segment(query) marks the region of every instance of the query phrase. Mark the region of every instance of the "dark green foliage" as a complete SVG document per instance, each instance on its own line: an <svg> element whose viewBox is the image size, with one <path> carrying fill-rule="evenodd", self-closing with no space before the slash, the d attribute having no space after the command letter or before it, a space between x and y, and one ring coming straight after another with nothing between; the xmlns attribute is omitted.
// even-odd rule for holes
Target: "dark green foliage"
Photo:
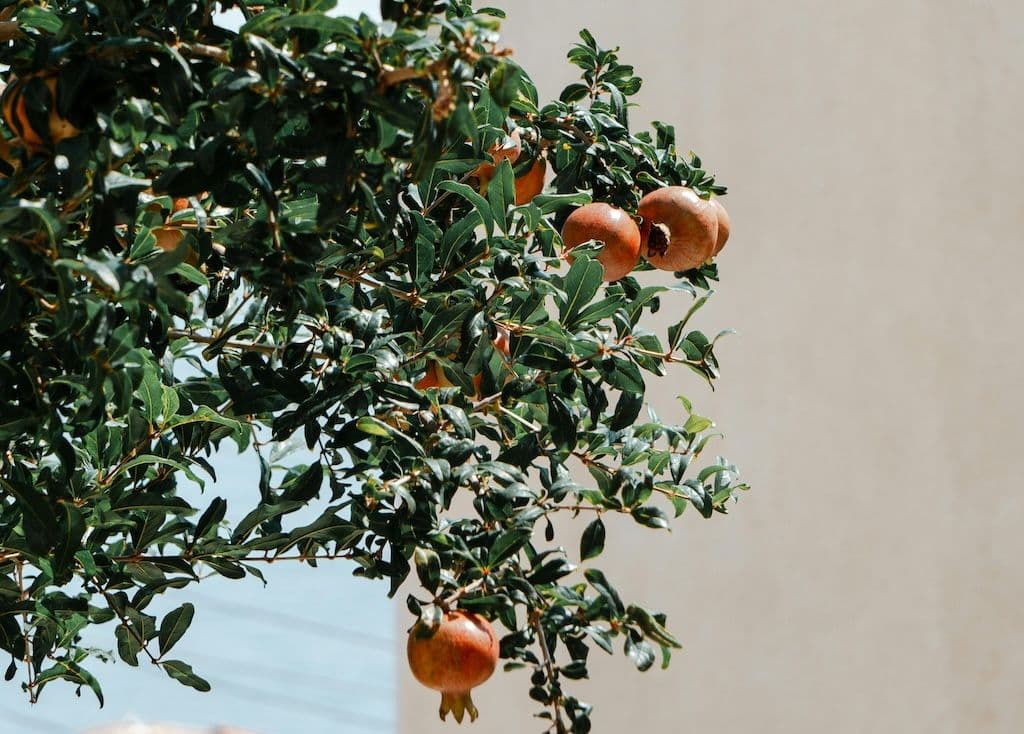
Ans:
<svg viewBox="0 0 1024 734"><path fill-rule="evenodd" d="M705 517L724 510L741 483L723 458L696 468L713 426L684 400L679 421L663 422L643 408L647 383L683 364L709 383L719 374L714 342L690 324L718 273L714 264L647 287L632 277L604 285L600 265L581 251L571 267L562 259L558 228L572 208L594 199L635 211L640 196L660 186L685 183L704 195L723 192L695 155L678 156L671 126L632 133L627 112L641 79L584 31L569 57L583 73L555 102L541 103L529 76L492 39L499 11L474 11L468 1L381 3L385 22L325 16L330 0L242 7L247 19L240 34L214 25L214 3L199 2L58 3L6 9L20 33L0 50L0 61L22 77L44 69L59 72L58 108L82 133L39 152L11 143L20 170L0 183L0 646L24 666L22 681L32 699L58 677L101 694L79 634L88 625L107 625L116 655L132 666L147 658L186 686L210 688L185 662L166 658L197 612L187 601L159 620L145 611L158 593L183 598L202 572L243 579L269 560L349 559L359 576L386 579L393 594L414 568L424 590L406 601L427 622L453 604L482 613L504 625L503 657L534 669L531 693L557 731L588 732L590 707L563 691L563 681L586 677L590 643L610 652L617 638L641 671L678 645L663 617L622 601L610 580L588 563L606 548L604 513L624 513L644 527L662 529L690 503ZM263 472L231 525L226 500L181 490L214 479L209 457L224 445L248 453ZM503 163L482 196L473 172L511 125L521 128L524 152L514 166ZM555 174L547 193L515 207L514 180L540 154ZM317 457L300 465L273 458L271 442L299 441ZM662 307L685 315L665 335L645 329L646 317ZM430 361L437 361L453 387L417 389ZM32 129L46 129L45 93L28 104ZM554 515L584 516L558 526L576 537L555 538ZM183 229L180 243L158 246L167 226ZM500 330L510 335L510 357L494 346ZM450 509L459 496L473 506L465 517ZM559 541L588 566L582 575Z"/></svg>

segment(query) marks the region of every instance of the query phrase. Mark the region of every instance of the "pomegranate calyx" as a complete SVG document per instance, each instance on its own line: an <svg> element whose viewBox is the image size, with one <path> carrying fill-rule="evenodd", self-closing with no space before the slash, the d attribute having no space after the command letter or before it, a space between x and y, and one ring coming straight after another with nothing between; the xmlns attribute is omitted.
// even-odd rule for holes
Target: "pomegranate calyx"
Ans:
<svg viewBox="0 0 1024 734"><path fill-rule="evenodd" d="M468 713L471 722L475 721L478 717L479 713L472 700L470 691L443 691L441 697L441 702L439 710L439 714L442 721L446 719L447 714L451 712L457 723L462 723L465 714Z"/></svg>

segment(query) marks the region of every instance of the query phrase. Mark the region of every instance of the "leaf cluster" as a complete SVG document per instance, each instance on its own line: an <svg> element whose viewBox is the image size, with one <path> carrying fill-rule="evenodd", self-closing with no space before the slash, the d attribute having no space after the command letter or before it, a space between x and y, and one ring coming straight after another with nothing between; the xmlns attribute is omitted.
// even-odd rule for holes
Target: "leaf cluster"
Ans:
<svg viewBox="0 0 1024 734"><path fill-rule="evenodd" d="M570 267L561 257L560 224L574 207L596 199L634 211L641 195L664 185L689 185L702 195L725 193L694 154L679 155L671 125L634 133L627 113L641 80L586 31L568 56L582 76L554 101L542 103L528 74L496 40L501 11L473 8L469 1L382 2L382 21L331 16L329 0L234 5L246 18L237 32L217 23L228 2L62 2L5 6L18 31L0 53L10 78L57 74L57 94L36 94L25 102L30 126L43 131L54 110L81 132L38 151L5 133L14 164L0 184L0 642L33 701L48 682L60 679L103 693L84 663L98 653L82 641L88 626L110 625L117 656L131 666L147 659L180 682L203 691L210 687L187 663L167 657L197 611L186 601L161 618L149 611L155 598L186 591L206 574L259 579L262 563L347 559L360 577L385 580L393 595L414 572L422 589L406 598L411 612L431 624L451 606L479 611L503 625L502 657L533 669L531 695L556 731L588 732L590 707L562 690L564 681L585 677L591 645L611 653L616 639L641 671L679 645L662 615L625 601L593 562L605 549L607 513L626 515L642 528L664 529L690 505L705 518L724 511L741 484L734 466L721 457L701 464L714 426L684 399L677 421L662 421L645 403L647 384L682 365L709 385L719 376L715 342L692 324L718 276L714 263L657 285L633 276L605 285L600 264L581 249ZM259 484L222 497L203 497L215 453L232 447L260 466ZM520 160L501 163L484 194L476 174L492 146L516 127L523 138ZM554 173L545 193L516 205L515 180L540 156ZM661 307L683 314L663 335L644 326ZM418 382L436 362L452 387L422 389ZM556 544L555 517L564 533L579 533L567 544ZM510 334L508 355L495 344L501 331Z"/></svg>

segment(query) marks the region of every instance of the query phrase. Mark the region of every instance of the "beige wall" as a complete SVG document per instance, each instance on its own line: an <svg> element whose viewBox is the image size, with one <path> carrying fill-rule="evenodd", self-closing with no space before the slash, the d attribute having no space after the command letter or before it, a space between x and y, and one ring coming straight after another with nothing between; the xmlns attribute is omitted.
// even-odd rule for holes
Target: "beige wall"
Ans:
<svg viewBox="0 0 1024 734"><path fill-rule="evenodd" d="M645 731L709 731L718 733L1024 732L1024 489L1021 485L1024 346L1021 342L1024 206L1024 3L1007 0L792 1L754 2L509 0L505 38L549 96L570 76L563 55L583 24L605 45L617 45L646 81L635 122L658 118L676 122L682 144L695 148L734 191L726 200L735 230L721 261L724 282L699 322L709 331L731 325L742 334L722 344L723 377L716 395L681 373L687 394L729 435L724 447L755 486L727 518L685 517L672 535L623 531L609 537L608 569L632 596L663 607L687 647L668 670L637 674L622 655L601 662L582 694L597 704L594 733L616 732L643 722ZM479 690L477 734L540 731L523 679L504 675ZM403 675L403 732L453 731L434 722L436 698ZM632 571L642 562L674 580L671 587ZM655 399L664 415L672 408L671 385Z"/></svg>

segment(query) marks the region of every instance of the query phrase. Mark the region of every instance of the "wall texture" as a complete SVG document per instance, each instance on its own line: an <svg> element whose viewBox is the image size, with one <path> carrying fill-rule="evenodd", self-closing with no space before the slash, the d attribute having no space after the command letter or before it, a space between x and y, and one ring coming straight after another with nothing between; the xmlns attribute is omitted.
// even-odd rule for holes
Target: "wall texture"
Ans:
<svg viewBox="0 0 1024 734"><path fill-rule="evenodd" d="M682 372L653 402L667 416L678 384L728 434L723 448L755 486L727 518L685 517L672 535L610 530L607 567L631 596L663 607L686 646L669 670L637 674L623 656L602 660L582 695L598 704L594 731L608 733L643 722L646 731L703 730L726 734L897 732L1020 732L1024 726L1024 589L1021 482L1024 345L1021 340L1024 204L1021 126L1024 115L1024 4L1007 0L857 0L841 3L790 0L713 3L675 0L629 2L508 0L505 39L549 96L572 75L563 55L585 24L604 45L618 45L646 82L635 119L675 121L681 143L698 151L729 187L733 235L720 261L724 282L699 321L709 332L730 325L742 333L722 344L723 378L715 395ZM498 676L475 695L483 716L472 728L478 734L541 731L524 679ZM402 732L452 731L436 722L436 695L403 678ZM648 568L675 578L670 590L640 571Z"/></svg>

